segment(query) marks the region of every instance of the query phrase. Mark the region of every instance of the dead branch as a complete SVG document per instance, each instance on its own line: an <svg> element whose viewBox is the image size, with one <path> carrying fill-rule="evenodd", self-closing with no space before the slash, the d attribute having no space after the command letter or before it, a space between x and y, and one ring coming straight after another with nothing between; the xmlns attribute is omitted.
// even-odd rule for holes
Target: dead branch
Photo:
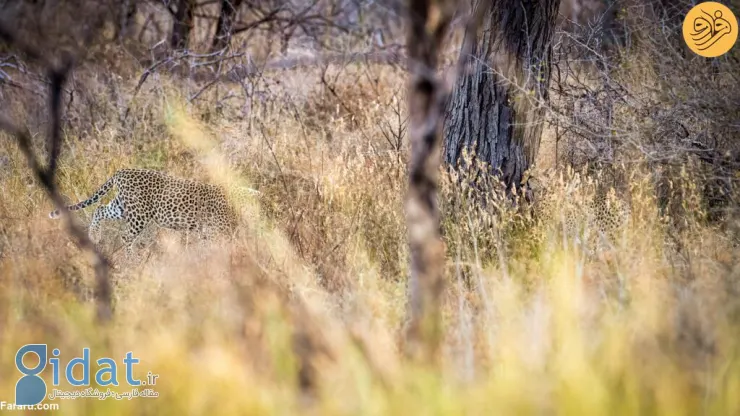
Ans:
<svg viewBox="0 0 740 416"><path fill-rule="evenodd" d="M21 50L29 57L37 61L47 68L49 80L49 106L52 120L49 135L49 156L47 167L43 167L33 150L30 132L25 128L21 128L6 118L0 116L0 128L16 138L19 148L25 157L31 170L55 206L62 214L67 231L75 241L81 250L89 254L96 274L96 282L95 295L98 322L105 323L110 319L112 313L111 304L111 290L108 276L109 264L107 260L98 250L85 233L75 222L72 216L65 208L66 204L57 189L55 179L57 164L61 148L61 98L64 85L73 66L73 60L67 56L61 65L55 65L45 58L43 53L18 39L13 32L0 24L0 38Z"/></svg>
<svg viewBox="0 0 740 416"><path fill-rule="evenodd" d="M411 157L409 169L409 186L406 198L406 212L411 258L411 276L409 292L410 318L407 333L406 353L413 358L429 361L435 361L442 335L439 303L444 284L445 248L440 233L440 212L437 204L438 192L438 174L440 165L442 129L447 102L456 78L463 72L473 47L472 38L463 45L460 62L454 67L447 82L436 73L442 44L455 12L457 2L441 0L410 0L408 13L410 22L407 34L408 67L411 77L409 88L409 134L411 146ZM465 26L469 32L474 34L488 5L487 0L482 0L468 16Z"/></svg>
<svg viewBox="0 0 740 416"><path fill-rule="evenodd" d="M408 63L411 78L409 86L409 130L411 146L411 158L409 170L409 186L406 198L406 212L411 258L411 275L409 292L410 320L407 332L406 352L412 358L424 360L435 360L442 334L439 301L443 288L445 248L440 235L440 213L437 205L438 171L440 163L442 124L446 98L443 82L436 73L442 42L454 13L454 1L411 0L409 7L409 27L407 35Z"/></svg>

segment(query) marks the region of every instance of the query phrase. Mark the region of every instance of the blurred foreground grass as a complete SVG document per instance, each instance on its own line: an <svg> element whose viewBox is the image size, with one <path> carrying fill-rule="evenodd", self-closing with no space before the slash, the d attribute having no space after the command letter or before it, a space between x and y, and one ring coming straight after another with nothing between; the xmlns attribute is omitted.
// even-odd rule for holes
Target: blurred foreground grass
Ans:
<svg viewBox="0 0 740 416"><path fill-rule="evenodd" d="M85 198L119 167L149 167L220 183L238 180L261 191L245 208L243 225L231 243L180 245L177 233L156 230L141 262L124 259L116 249L115 227L109 224L105 248L115 261L115 316L109 327L96 326L90 297L93 277L88 263L55 222L46 219L50 205L33 181L11 139L0 139L0 154L7 157L0 183L0 400L12 401L19 374L14 365L15 351L25 343L46 343L62 350L63 364L89 346L93 360L106 355L120 360L128 350L142 360L135 368L140 379L149 371L161 375L155 388L160 397L124 401L84 399L60 401L60 414L552 414L740 414L740 266L735 223L720 227L703 221L699 208L690 206L678 227L660 213L648 173L633 172L628 183L632 212L628 227L611 247L597 249L561 234L563 217L540 221L506 207L474 208L470 194L499 192L492 188L459 189L446 180L442 193L448 249L448 282L443 305L446 335L439 367L422 367L405 361L400 353L405 317L407 258L402 203L405 180L405 156L386 144L378 127L391 118L385 107L405 84L401 72L381 68L374 85L379 96L370 98L350 81L337 88L364 119L349 121L341 105L330 107L305 85L306 74L284 75L282 81L305 95L288 106L264 105L258 118L242 120L225 110L215 118L207 97L200 104L184 105L177 88L166 79L137 97L130 124L118 125L113 118L92 137L69 132L58 182L70 199ZM544 182L551 198L580 210L579 201L599 178L571 173ZM688 205L697 191L690 175L674 183ZM587 211L579 214L585 232Z"/></svg>

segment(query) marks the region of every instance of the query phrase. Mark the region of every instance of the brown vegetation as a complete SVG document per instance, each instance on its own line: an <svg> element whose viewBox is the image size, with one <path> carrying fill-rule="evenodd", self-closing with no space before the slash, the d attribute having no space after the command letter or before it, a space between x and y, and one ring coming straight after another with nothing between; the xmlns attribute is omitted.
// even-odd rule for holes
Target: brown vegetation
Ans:
<svg viewBox="0 0 740 416"><path fill-rule="evenodd" d="M100 250L111 260L112 316L105 326L96 320L95 271L79 242L46 216L53 205L40 177L29 166L15 136L0 132L0 398L11 401L18 376L14 356L22 344L43 342L61 349L66 361L90 346L93 357L121 357L129 350L142 360L138 368L159 374L159 398L118 401L77 399L57 402L66 413L240 414L575 413L737 414L740 385L740 216L738 212L738 48L718 59L699 58L683 47L679 27L690 2L617 0L609 21L577 19L556 31L548 102L531 98L546 114L537 166L528 173L560 215L545 217L511 195L485 164L462 152L467 170L440 169L437 202L444 255L436 269L445 283L438 296L439 346L436 366L406 360L403 353L412 260L404 211L414 124L407 111L409 71L395 61L363 60L381 47L402 41L392 9L364 4L356 14L350 2L317 2L311 13L283 9L274 25L260 24L232 36L228 48L212 51L220 1L197 7L187 50L169 51L172 14L158 2L136 2L134 23L121 35L126 10L99 2L0 2L1 13L26 42L42 50L46 66L7 42L0 43L0 114L27 135L34 154L43 162L57 151L46 142L50 125L48 72L68 56L79 57L60 91L62 130L55 178L60 194L79 201L120 167L145 167L218 183L238 181L259 191L244 203L238 235L228 243L197 242L183 246L177 233L152 228L136 261L123 257L118 230L108 223ZM594 243L592 200L611 188L632 208L629 221L616 238ZM441 69L458 60L462 35L453 29L439 55ZM245 0L232 25L241 29L267 15ZM308 26L332 15L331 25ZM88 221L92 211L75 215L82 224ZM75 25L84 10L89 24ZM280 66L281 59L302 64Z"/></svg>

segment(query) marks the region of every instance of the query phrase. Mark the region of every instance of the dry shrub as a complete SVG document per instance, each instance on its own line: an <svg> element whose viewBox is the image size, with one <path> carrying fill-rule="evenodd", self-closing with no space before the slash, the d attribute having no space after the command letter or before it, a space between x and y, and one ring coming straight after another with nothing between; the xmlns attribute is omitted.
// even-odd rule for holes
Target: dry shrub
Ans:
<svg viewBox="0 0 740 416"><path fill-rule="evenodd" d="M702 107L698 93L683 101L670 92L692 85L641 43L614 51L622 65L609 67L610 80L593 76L612 91L583 98L596 106L613 102L615 134L603 146L602 160L569 160L576 168L531 173L539 180L542 200L553 201L555 215L545 216L521 197L513 197L481 166L456 175L444 171L440 198L447 255L442 364L439 368L418 367L403 360L399 346L405 321L408 259L403 210L406 175L403 93L406 75L398 69L365 64L323 71L305 68L266 72L240 83L225 82L190 101L200 83L164 72L154 74L137 90L141 67L123 60L115 71L98 62L85 62L75 74L75 100L69 105L58 182L71 201L86 197L119 167L147 167L218 183L234 181L260 191L243 206L243 220L234 240L182 244L180 233L154 229L139 251L141 259L114 258L115 314L109 328L96 326L90 292L94 278L86 259L47 215L51 207L33 181L12 140L0 133L0 375L0 398L12 397L17 377L13 355L24 343L45 342L61 349L66 359L90 346L94 356L119 356L131 350L142 359L141 368L160 374L157 399L117 402L72 400L59 403L68 413L256 413L386 414L429 413L601 413L738 414L740 278L739 223L730 197L715 192L728 165L695 155L683 157L662 132L679 121L669 115L682 102ZM602 246L582 237L594 234L590 201L611 188L630 204L631 214L619 237ZM724 98L715 90L726 73L721 72L704 94L717 109L682 116L694 140L702 130L715 137L731 137L709 120L730 120L734 90L727 90ZM23 114L22 98L31 110L43 97L2 87L2 107ZM568 133L594 141L602 137L572 120ZM105 224L106 248L115 253L118 234L113 224ZM44 131L43 114L26 122L34 132ZM624 87L626 104L616 98L615 79ZM553 102L554 120L563 120L558 100ZM563 233L570 220L578 233ZM568 76L595 74L581 68ZM702 65L687 54L685 64ZM75 216L88 222L90 210ZM398 132L398 141L388 140L390 131Z"/></svg>
<svg viewBox="0 0 740 416"><path fill-rule="evenodd" d="M683 204L681 195L669 195L676 179L689 174L700 192L701 209L709 214L707 219L723 221L738 205L737 195L738 183L734 172L740 164L736 137L739 132L736 121L740 110L740 97L733 86L738 82L737 62L739 57L737 47L723 57L707 60L692 53L685 45L681 34L683 17L695 3L687 1L669 2L651 1L621 1L616 18L620 28L616 30L603 19L562 35L564 47L560 49L556 75L553 121L561 164L571 164L578 170L586 166L608 171L622 164L646 164L641 169L663 173L654 177L662 209L674 209ZM692 213L669 211L669 216L680 217ZM618 186L624 187L626 177L615 178Z"/></svg>

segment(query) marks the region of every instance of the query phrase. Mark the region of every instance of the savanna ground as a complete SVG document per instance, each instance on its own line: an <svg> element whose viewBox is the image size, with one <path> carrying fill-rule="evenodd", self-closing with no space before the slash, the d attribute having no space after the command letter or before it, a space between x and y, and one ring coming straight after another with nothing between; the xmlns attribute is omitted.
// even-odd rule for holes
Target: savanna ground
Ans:
<svg viewBox="0 0 740 416"><path fill-rule="evenodd" d="M718 216L707 201L700 163L690 158L662 170L654 169L645 145L658 127L647 107L664 111L721 95L730 118L739 116L737 94L724 88L735 61L719 62L719 73L697 71L692 80L652 56L652 51L634 46L617 50L620 65L610 72L614 82L630 86L630 99L615 105L613 135L624 143L623 160L609 168L559 169L541 174L540 182L561 215L539 217L511 206L498 185L485 178L472 180L444 177L441 197L448 274L443 305L445 335L438 368L410 363L402 355L409 269L403 208L408 150L404 137L406 72L398 66L363 63L266 71L252 81L250 99L244 98L244 85L224 82L190 100L199 87L179 76L156 72L138 89L142 69L128 54L116 49L95 51L111 60L80 65L71 82L85 87L68 110L58 184L71 201L86 198L120 167L146 167L204 180L237 179L257 191L243 208L243 222L230 242L183 244L178 233L155 229L142 239L137 260L124 258L115 224L106 223L103 247L114 263L114 315L107 327L96 324L92 294L94 274L86 258L48 213L53 207L35 181L12 138L0 133L0 400L12 401L19 374L13 365L17 348L28 343L46 343L61 350L63 363L90 346L93 359L107 355L120 360L128 350L141 359L136 376L158 373L157 397L121 401L82 399L60 401L60 414L297 414L717 414L740 414L740 255L736 207L732 201ZM611 242L596 244L587 203L601 183L615 176L632 209L628 223ZM43 110L15 94L12 115L30 124L41 149L45 130ZM539 165L553 165L556 131L546 130ZM578 236L563 234L565 215L576 217ZM714 80L710 91L689 88L697 78ZM701 131L710 123L694 112L690 130ZM706 63L685 56L686 64L700 69ZM90 220L92 208L76 215L83 224Z"/></svg>

